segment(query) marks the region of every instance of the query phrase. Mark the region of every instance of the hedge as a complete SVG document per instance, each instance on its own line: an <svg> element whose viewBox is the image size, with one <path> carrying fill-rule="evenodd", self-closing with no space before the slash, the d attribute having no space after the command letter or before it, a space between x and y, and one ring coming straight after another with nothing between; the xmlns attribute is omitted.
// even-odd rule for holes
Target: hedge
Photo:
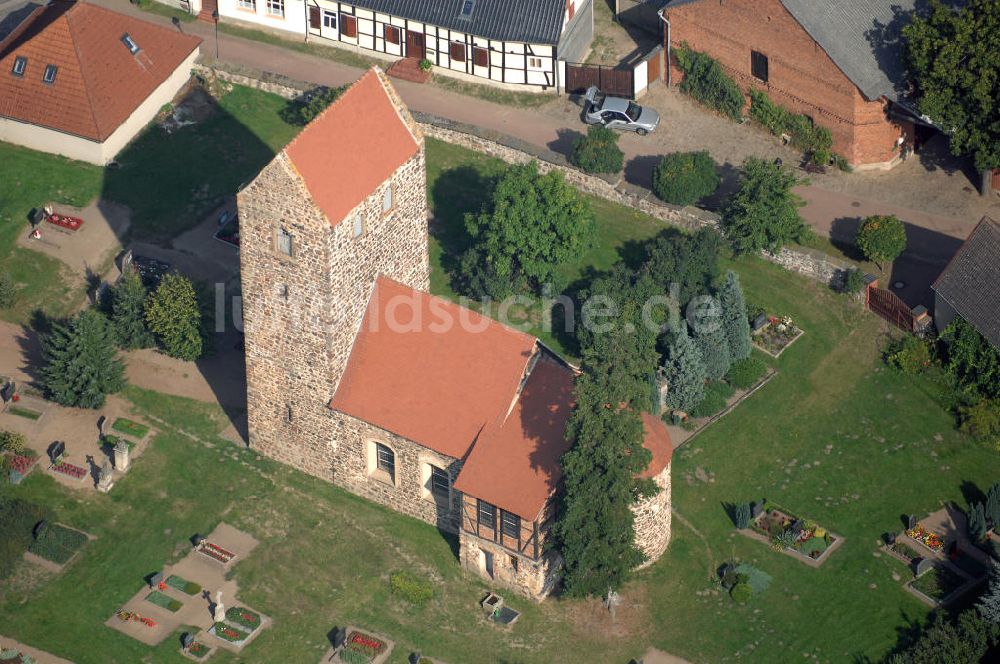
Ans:
<svg viewBox="0 0 1000 664"><path fill-rule="evenodd" d="M666 155L654 169L652 187L658 197L668 203L676 205L691 205L712 194L718 189L721 181L716 169L716 165L707 151L674 153Z"/></svg>
<svg viewBox="0 0 1000 664"><path fill-rule="evenodd" d="M833 138L829 129L816 125L807 115L794 113L775 103L762 91L751 88L749 95L751 100L750 117L756 122L767 128L773 135L788 134L792 145L808 153L811 162L817 165L826 166L833 161L840 170L850 170L845 158L832 153Z"/></svg>
<svg viewBox="0 0 1000 664"><path fill-rule="evenodd" d="M741 119L745 101L743 94L735 81L724 73L720 64L705 53L694 51L685 43L674 49L678 64L684 74L684 78L680 85L680 90L702 103L735 120Z"/></svg>

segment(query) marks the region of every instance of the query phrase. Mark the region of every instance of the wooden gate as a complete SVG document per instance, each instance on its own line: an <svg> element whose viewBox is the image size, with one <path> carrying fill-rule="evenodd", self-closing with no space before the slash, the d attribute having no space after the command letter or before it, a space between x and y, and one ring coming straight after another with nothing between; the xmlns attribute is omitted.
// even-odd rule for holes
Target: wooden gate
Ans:
<svg viewBox="0 0 1000 664"><path fill-rule="evenodd" d="M566 92L570 94L583 94L590 86L595 85L603 92L614 96L625 97L630 99L634 98L634 71L629 68L573 63L567 62L565 66L566 74Z"/></svg>
<svg viewBox="0 0 1000 664"><path fill-rule="evenodd" d="M992 170L992 189L995 191L1000 192L1000 168Z"/></svg>
<svg viewBox="0 0 1000 664"><path fill-rule="evenodd" d="M890 291L869 285L866 295L866 308L874 312L901 329L911 333L915 332L914 316L910 307L898 296Z"/></svg>

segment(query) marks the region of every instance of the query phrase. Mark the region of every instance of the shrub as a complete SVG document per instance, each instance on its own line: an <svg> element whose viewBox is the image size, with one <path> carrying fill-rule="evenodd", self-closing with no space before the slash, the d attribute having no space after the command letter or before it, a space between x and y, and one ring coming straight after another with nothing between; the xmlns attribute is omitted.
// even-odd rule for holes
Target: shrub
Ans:
<svg viewBox="0 0 1000 664"><path fill-rule="evenodd" d="M1000 399L981 399L972 405L960 406L959 410L961 419L961 430L978 439L991 443L1000 451ZM1000 525L1000 515L993 511L994 516L991 517L995 525ZM997 503L1000 503L1000 498L996 498Z"/></svg>
<svg viewBox="0 0 1000 664"><path fill-rule="evenodd" d="M874 215L866 218L859 229L856 238L856 244L866 258L876 263L881 267L881 263L894 261L905 249L907 240L903 222L893 215Z"/></svg>
<svg viewBox="0 0 1000 664"><path fill-rule="evenodd" d="M852 268L846 271L843 287L843 292L849 294L856 294L862 291L865 286L864 281L864 276L862 272L856 268Z"/></svg>
<svg viewBox="0 0 1000 664"><path fill-rule="evenodd" d="M401 597L412 604L423 605L433 597L433 587L430 581L424 579L420 579L410 572L406 571L394 572L390 577L390 587L393 594Z"/></svg>
<svg viewBox="0 0 1000 664"><path fill-rule="evenodd" d="M5 431L0 431L0 452L8 452L15 455L20 455L24 453L27 446L27 440L25 436L19 432Z"/></svg>
<svg viewBox="0 0 1000 664"><path fill-rule="evenodd" d="M771 576L747 563L741 563L735 567L735 572L746 581L743 581L750 586L754 594L758 594L766 590L772 580Z"/></svg>
<svg viewBox="0 0 1000 664"><path fill-rule="evenodd" d="M795 533L793 533L791 529L786 529L775 533L771 538L770 543L773 550L778 551L793 547L797 539Z"/></svg>
<svg viewBox="0 0 1000 664"><path fill-rule="evenodd" d="M927 369L932 363L930 348L926 342L915 336L907 335L890 343L885 353L885 359L888 365L908 375L916 375Z"/></svg>
<svg viewBox="0 0 1000 664"><path fill-rule="evenodd" d="M660 199L675 205L691 205L715 192L722 181L717 172L715 163L707 151L698 152L679 152L666 155L654 169L653 176L653 190Z"/></svg>
<svg viewBox="0 0 1000 664"><path fill-rule="evenodd" d="M749 528L751 517L751 508L749 503L742 502L736 504L734 507L734 523L737 529L745 529Z"/></svg>
<svg viewBox="0 0 1000 664"><path fill-rule="evenodd" d="M767 370L767 364L759 358L751 356L742 360L739 360L733 364L725 378L727 383L737 390L744 390L753 387L763 377Z"/></svg>
<svg viewBox="0 0 1000 664"><path fill-rule="evenodd" d="M433 66L433 62L426 58L422 58L419 63L419 68L423 71L430 71Z"/></svg>
<svg viewBox="0 0 1000 664"><path fill-rule="evenodd" d="M749 95L751 100L750 117L768 129L772 134L777 135L784 133L789 135L792 144L810 155L810 160L815 164L824 166L830 163L832 158L832 135L827 128L815 125L808 116L794 113L775 103L762 91L751 89Z"/></svg>
<svg viewBox="0 0 1000 664"><path fill-rule="evenodd" d="M589 126L587 135L577 138L573 146L573 150L570 156L570 162L588 173L617 173L622 170L624 161L624 154L618 146L619 134L611 129L598 125Z"/></svg>
<svg viewBox="0 0 1000 664"><path fill-rule="evenodd" d="M956 317L940 336L945 343L946 365L947 373L969 394L989 398L1000 398L1000 349L995 348L980 332L960 317Z"/></svg>
<svg viewBox="0 0 1000 664"><path fill-rule="evenodd" d="M171 273L164 276L156 290L149 295L145 305L145 317L149 328L157 338L166 354L179 359L191 361L198 359L203 353L203 342L201 332L202 314L192 282L181 274Z"/></svg>
<svg viewBox="0 0 1000 664"><path fill-rule="evenodd" d="M680 85L680 90L702 103L716 110L734 120L740 119L745 105L745 99L736 82L725 74L720 64L705 53L693 51L686 43L674 50L679 66L684 73L684 78Z"/></svg>
<svg viewBox="0 0 1000 664"><path fill-rule="evenodd" d="M700 403L690 412L691 416L696 418L709 417L720 412L726 407L726 403L729 397L733 395L734 391L733 387L723 382L710 382L705 389L704 397Z"/></svg>
<svg viewBox="0 0 1000 664"><path fill-rule="evenodd" d="M730 591L731 598L736 602L740 604L743 604L749 601L753 595L753 589L749 584L744 582L735 584Z"/></svg>
<svg viewBox="0 0 1000 664"><path fill-rule="evenodd" d="M13 306L17 298L17 286L10 274L5 270L0 270L0 309L9 308Z"/></svg>
<svg viewBox="0 0 1000 664"><path fill-rule="evenodd" d="M300 126L305 126L321 113L341 95L346 88L345 86L330 88L320 86L306 93L301 99L291 101L280 113L283 120L289 124Z"/></svg>

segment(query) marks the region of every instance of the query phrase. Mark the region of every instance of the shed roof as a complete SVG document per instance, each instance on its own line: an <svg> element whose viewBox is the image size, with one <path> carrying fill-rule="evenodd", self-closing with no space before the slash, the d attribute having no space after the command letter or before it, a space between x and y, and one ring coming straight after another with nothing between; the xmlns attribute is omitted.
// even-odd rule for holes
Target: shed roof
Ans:
<svg viewBox="0 0 1000 664"><path fill-rule="evenodd" d="M984 217L972 232L932 287L959 315L974 327L997 348L1000 349L1000 224L989 217Z"/></svg>
<svg viewBox="0 0 1000 664"><path fill-rule="evenodd" d="M202 39L84 2L54 0L46 6L37 8L0 42L0 116L101 142L108 138L199 46ZM22 75L14 75L15 61L19 58L26 60ZM133 54L123 42L125 34L131 38L139 50ZM53 80L45 83L43 76L49 66L56 67Z"/></svg>

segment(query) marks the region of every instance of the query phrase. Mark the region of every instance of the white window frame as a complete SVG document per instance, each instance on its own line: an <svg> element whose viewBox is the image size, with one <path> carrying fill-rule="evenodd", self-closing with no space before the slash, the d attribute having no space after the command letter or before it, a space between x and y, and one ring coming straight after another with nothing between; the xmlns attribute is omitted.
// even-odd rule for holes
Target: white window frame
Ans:
<svg viewBox="0 0 1000 664"><path fill-rule="evenodd" d="M250 11L256 13L257 8L256 4L256 0L238 0L238 7L241 9Z"/></svg>
<svg viewBox="0 0 1000 664"><path fill-rule="evenodd" d="M324 9L322 15L322 26L324 29L337 30L339 21L338 12Z"/></svg>
<svg viewBox="0 0 1000 664"><path fill-rule="evenodd" d="M266 0L266 12L268 16L285 18L285 0Z"/></svg>
<svg viewBox="0 0 1000 664"><path fill-rule="evenodd" d="M28 59L23 56L16 56L12 69L12 75L19 77L23 77L27 67Z"/></svg>
<svg viewBox="0 0 1000 664"><path fill-rule="evenodd" d="M383 190L382 205L382 210L384 214L392 210L394 205L394 199L393 201L394 194L392 185L390 184Z"/></svg>
<svg viewBox="0 0 1000 664"><path fill-rule="evenodd" d="M533 56L529 56L527 59L529 69L533 69L540 70L543 68L543 62L541 57Z"/></svg>
<svg viewBox="0 0 1000 664"><path fill-rule="evenodd" d="M45 68L42 79L43 83L51 85L53 84L56 78L58 70L57 66L49 64Z"/></svg>

